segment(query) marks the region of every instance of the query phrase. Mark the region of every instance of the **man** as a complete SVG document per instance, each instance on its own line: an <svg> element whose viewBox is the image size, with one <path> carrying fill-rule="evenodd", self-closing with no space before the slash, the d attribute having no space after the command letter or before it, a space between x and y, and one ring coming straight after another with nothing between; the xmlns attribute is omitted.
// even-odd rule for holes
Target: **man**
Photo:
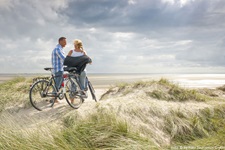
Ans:
<svg viewBox="0 0 225 150"><path fill-rule="evenodd" d="M56 84L56 88L60 89L62 81L63 81L63 64L65 57L65 53L63 49L66 45L67 44L66 39L65 37L60 37L58 41L58 43L52 52L52 58L51 58L53 70L54 72Z"/></svg>

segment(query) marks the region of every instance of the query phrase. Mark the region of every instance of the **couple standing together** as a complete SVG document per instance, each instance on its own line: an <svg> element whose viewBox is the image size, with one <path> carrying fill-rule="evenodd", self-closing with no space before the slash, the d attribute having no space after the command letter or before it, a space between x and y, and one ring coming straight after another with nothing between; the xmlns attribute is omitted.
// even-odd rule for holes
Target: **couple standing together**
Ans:
<svg viewBox="0 0 225 150"><path fill-rule="evenodd" d="M52 56L51 58L53 70L54 72L56 85L58 89L61 87L61 84L63 80L63 66L65 58L66 58L65 53L63 49L66 45L67 44L66 39L65 37L60 37L58 41L58 43L52 52ZM73 43L74 45L74 49L69 51L68 55L67 56L73 57L77 57L87 55L86 51L83 49L83 45L81 40L77 39L75 39ZM81 85L82 90L83 90L87 87L85 87L86 77L86 70L84 70L80 72L79 78Z"/></svg>

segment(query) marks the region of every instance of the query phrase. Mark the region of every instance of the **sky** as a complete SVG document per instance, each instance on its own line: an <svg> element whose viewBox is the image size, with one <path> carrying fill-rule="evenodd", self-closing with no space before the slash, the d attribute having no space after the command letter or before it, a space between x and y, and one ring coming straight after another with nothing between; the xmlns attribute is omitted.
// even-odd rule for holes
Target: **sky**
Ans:
<svg viewBox="0 0 225 150"><path fill-rule="evenodd" d="M87 72L92 73L197 73L225 73L225 0L47 0L0 0L0 62L1 66L0 73L45 73L43 67L51 67L51 52L58 43L58 38L62 36L67 37L67 44L64 50L66 54L73 48L73 43L74 39L79 39L83 41L84 48L87 52L88 56L92 58L93 63L87 66Z"/></svg>

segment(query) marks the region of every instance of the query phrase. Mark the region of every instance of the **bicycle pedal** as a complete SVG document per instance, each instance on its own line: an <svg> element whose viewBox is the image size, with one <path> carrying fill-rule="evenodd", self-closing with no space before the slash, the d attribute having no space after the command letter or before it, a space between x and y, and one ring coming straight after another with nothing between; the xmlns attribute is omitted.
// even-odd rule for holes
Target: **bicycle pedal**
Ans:
<svg viewBox="0 0 225 150"><path fill-rule="evenodd" d="M49 100L50 103L53 103L54 101L54 99Z"/></svg>

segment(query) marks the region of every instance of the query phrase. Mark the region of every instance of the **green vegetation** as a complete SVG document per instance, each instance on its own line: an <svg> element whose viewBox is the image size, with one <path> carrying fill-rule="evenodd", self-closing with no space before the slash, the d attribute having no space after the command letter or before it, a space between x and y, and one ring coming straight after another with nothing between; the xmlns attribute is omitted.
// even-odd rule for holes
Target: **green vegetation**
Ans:
<svg viewBox="0 0 225 150"><path fill-rule="evenodd" d="M211 98L198 92L198 91L191 89L186 89L181 87L176 84L174 84L165 79L160 79L157 84L161 85L163 87L154 90L151 92L147 92L148 95L154 98L161 99L161 100L176 101L185 101L189 100L202 101L206 101L211 99Z"/></svg>
<svg viewBox="0 0 225 150"><path fill-rule="evenodd" d="M188 145L192 146L201 147L201 146L204 147L214 147L214 149L224 149L225 147L225 128L220 128L222 129L218 130L218 132L208 136L208 137L198 139L194 141L191 141Z"/></svg>
<svg viewBox="0 0 225 150"><path fill-rule="evenodd" d="M0 100L0 112L4 110L6 106L7 107L9 106L25 107L30 107L31 105L29 99L29 91L34 79L37 80L41 78L45 78L47 79L49 77L42 77L30 78L20 77L16 77L13 79L0 84L0 93L1 97Z"/></svg>
<svg viewBox="0 0 225 150"><path fill-rule="evenodd" d="M175 101L185 101L192 100L201 102L202 101L207 101L213 99L209 96L215 96L213 95L206 95L201 93L196 90L183 88L178 85L173 83L166 79L163 78L158 81L145 81L147 82L141 81L130 84L126 83L122 83L118 84L114 87L111 87L106 93L102 95L101 99L105 99L110 97L109 96L115 95L119 95L123 96L136 91L134 90L143 90L149 96L160 100Z"/></svg>
<svg viewBox="0 0 225 150"><path fill-rule="evenodd" d="M206 146L210 147L217 146L225 146L225 114L225 105L223 105L216 108L212 109L207 108L202 110L197 114L193 116L187 116L173 115L173 117L166 117L167 124L165 128L166 132L170 133L171 134L172 140L173 145L180 145L188 147L193 146L197 147Z"/></svg>
<svg viewBox="0 0 225 150"><path fill-rule="evenodd" d="M96 113L91 115L84 120L77 120L70 116L64 119L64 126L67 126L62 131L62 135L55 138L63 139L65 143L72 146L76 149L82 149L86 148L95 149L108 149L117 148L130 149L134 149L153 148L154 144L147 139L142 137L136 133L132 133L132 130L130 130L127 122L122 120L117 116L113 113L108 111L99 111Z"/></svg>
<svg viewBox="0 0 225 150"><path fill-rule="evenodd" d="M200 93L195 90L191 90L182 88L178 86L173 86L168 89L170 90L163 91L159 89L160 90L154 90L151 92L147 92L145 93L152 97L158 99L172 101L186 101L190 100L201 101L206 101L212 99L208 96L204 95Z"/></svg>
<svg viewBox="0 0 225 150"><path fill-rule="evenodd" d="M68 150L73 149L166 149L178 146L214 147L225 146L225 110L224 97L217 101L217 97L219 97L218 91L223 92L222 87L216 91L205 89L198 90L186 89L170 82L166 79L162 79L158 81L141 81L130 84L124 83L119 84L109 89L102 97L102 99L112 98L112 101L101 101L98 103L94 103L94 109L85 115L81 115L82 111L82 107L77 110L59 112L54 115L55 119L43 125L34 123L26 129L26 125L22 126L8 126L0 121L0 149L62 149ZM24 106L29 105L29 89L33 79L27 79L22 77L18 77L10 81L0 84L0 91L1 96L0 103L0 111L4 111L6 107L20 104ZM12 121L7 121L13 124L18 124ZM31 117L31 123L33 118Z"/></svg>
<svg viewBox="0 0 225 150"><path fill-rule="evenodd" d="M57 148L50 134L51 133L53 133L57 131L57 129L50 126L43 126L38 128L28 129L11 129L0 125L1 130L0 143L0 149L9 149L13 150L24 149L30 150L37 149L35 150L44 149L52 149L52 150Z"/></svg>
<svg viewBox="0 0 225 150"><path fill-rule="evenodd" d="M217 88L218 89L225 92L225 85L222 86Z"/></svg>
<svg viewBox="0 0 225 150"><path fill-rule="evenodd" d="M1 94L0 103L0 113L6 106L13 105L17 105L24 104L25 106L29 105L29 100L28 95L30 86L32 83L32 79L27 79L24 77L17 77L11 80L0 84L0 96Z"/></svg>
<svg viewBox="0 0 225 150"><path fill-rule="evenodd" d="M41 126L38 128L33 129L31 131L24 129L20 132L15 132L11 129L7 129L3 127L0 126L1 129L4 129L0 138L1 143L0 145L0 149L63 149L67 150L76 149L135 149L156 149L156 147L149 139L142 137L137 133L133 133L129 128L128 122L122 120L117 116L113 113L108 111L103 111L100 108L99 111L90 115L86 118L82 119L75 113L71 113L62 119L62 127L57 129L56 127L50 125L48 126Z"/></svg>

